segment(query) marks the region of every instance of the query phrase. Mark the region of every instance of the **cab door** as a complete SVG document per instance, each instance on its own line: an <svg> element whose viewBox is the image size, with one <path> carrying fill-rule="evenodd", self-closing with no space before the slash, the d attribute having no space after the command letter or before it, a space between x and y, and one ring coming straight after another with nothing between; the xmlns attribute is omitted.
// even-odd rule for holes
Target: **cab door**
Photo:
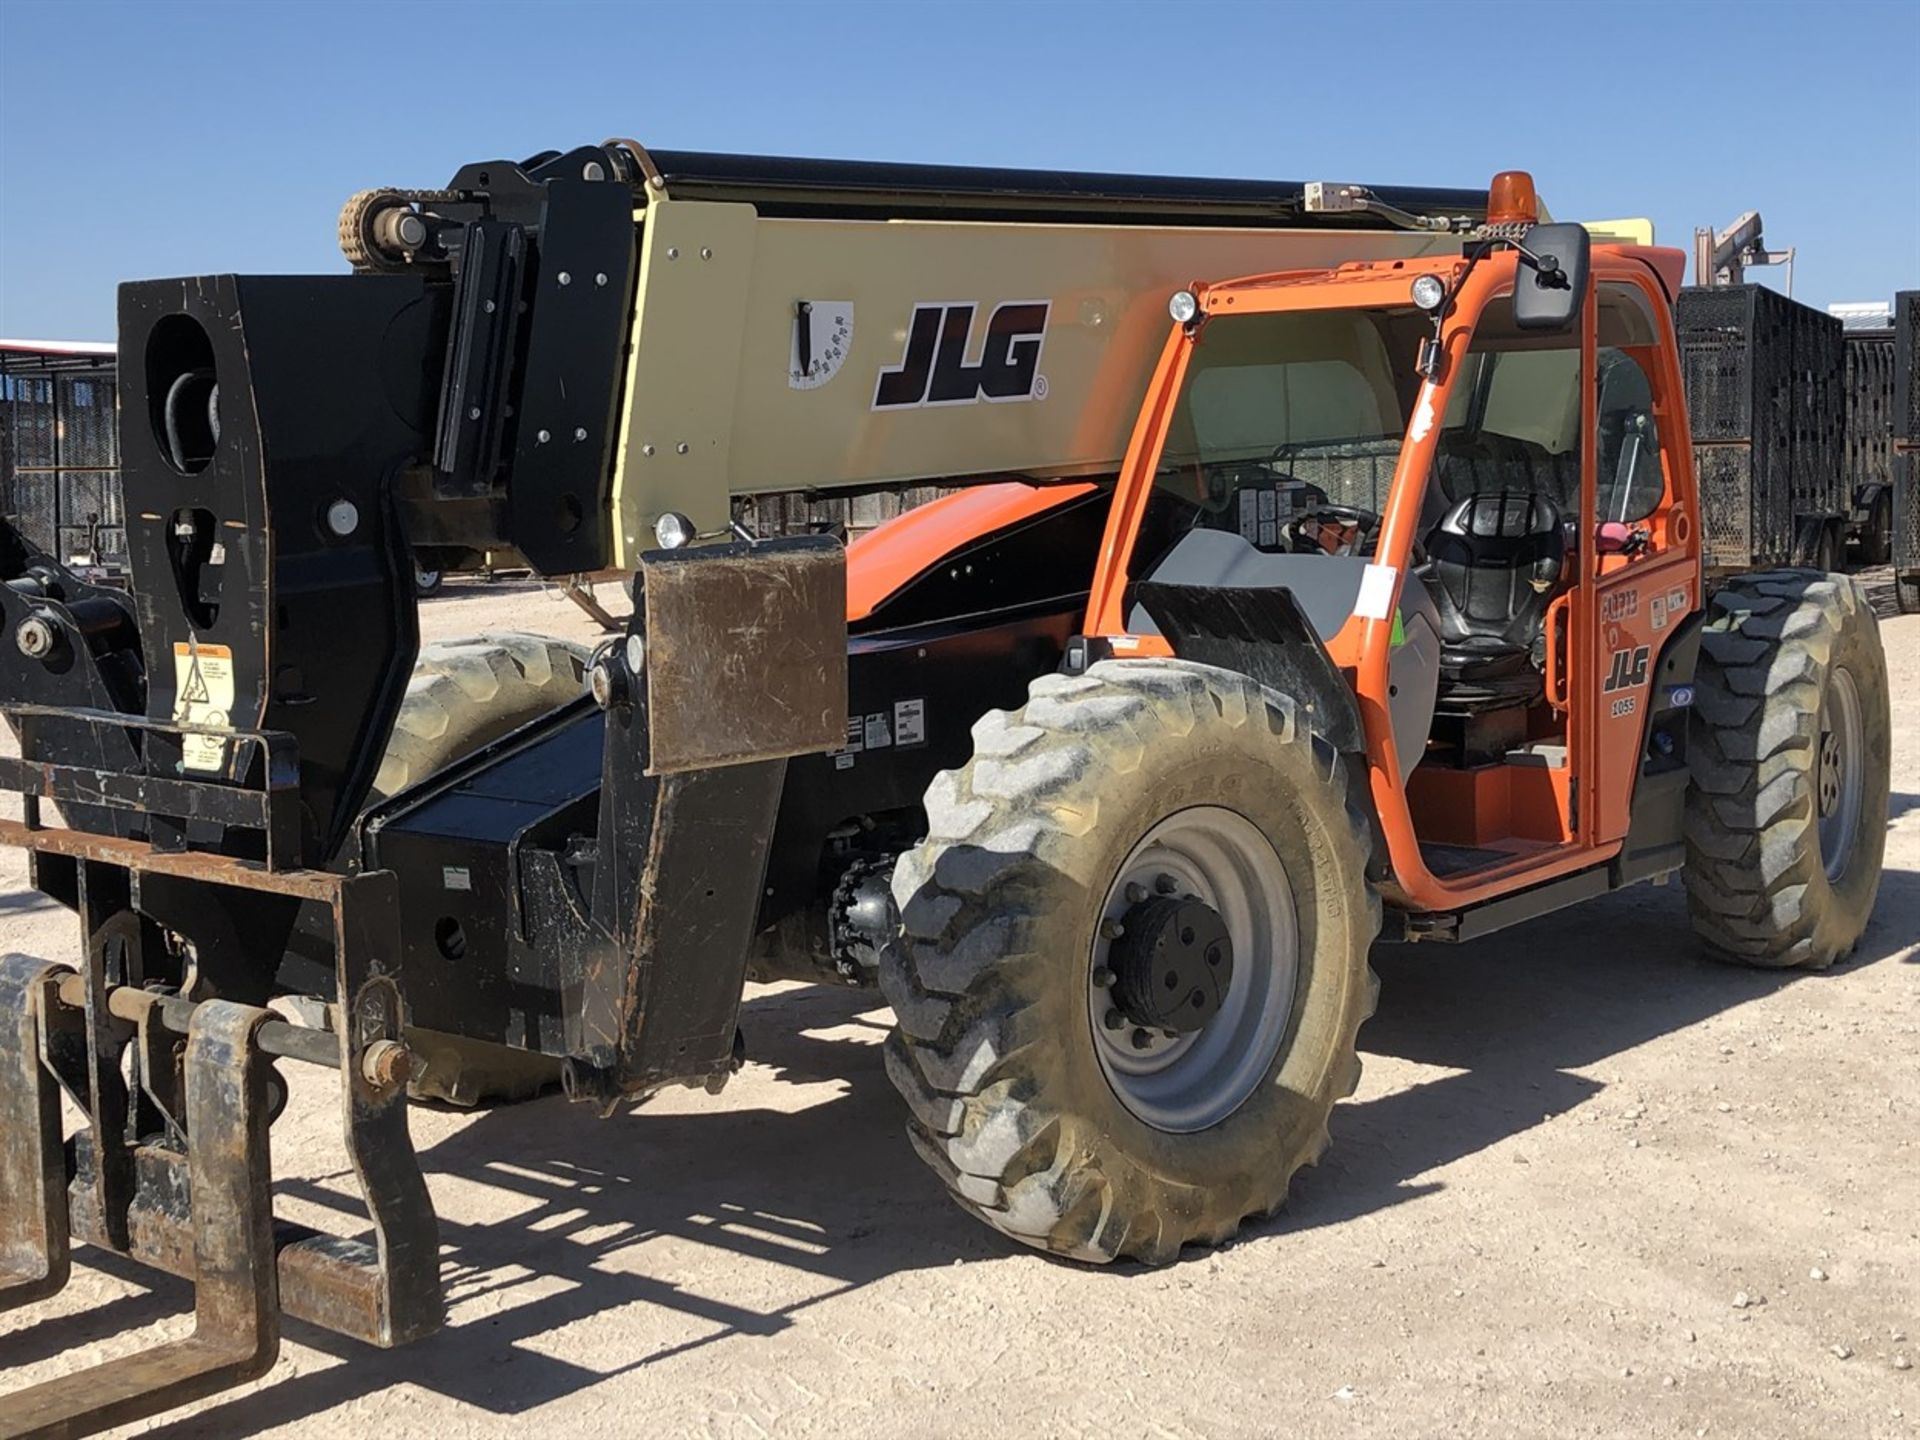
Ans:
<svg viewBox="0 0 1920 1440"><path fill-rule="evenodd" d="M1591 389L1593 462L1581 530L1582 574L1590 580L1594 601L1592 658L1573 679L1587 690L1585 709L1593 742L1582 805L1590 843L1606 845L1627 834L1633 794L1645 757L1648 712L1662 696L1661 658L1667 642L1699 604L1692 524L1679 481L1689 474L1681 387L1659 300L1634 279L1608 279L1601 274L1595 284L1596 327Z"/></svg>

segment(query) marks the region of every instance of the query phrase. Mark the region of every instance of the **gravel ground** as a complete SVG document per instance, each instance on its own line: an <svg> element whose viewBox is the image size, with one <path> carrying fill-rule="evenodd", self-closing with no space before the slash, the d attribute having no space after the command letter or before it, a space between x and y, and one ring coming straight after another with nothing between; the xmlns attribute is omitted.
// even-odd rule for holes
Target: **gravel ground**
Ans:
<svg viewBox="0 0 1920 1440"><path fill-rule="evenodd" d="M1822 975L1782 976L1722 968L1697 957L1678 887L1630 891L1458 950L1381 948L1382 1009L1361 1034L1367 1076L1334 1117L1334 1148L1279 1218L1169 1268L1086 1270L1014 1248L958 1212L909 1149L879 1055L888 1016L869 993L754 986L743 1017L753 1059L721 1097L678 1091L609 1122L557 1099L475 1116L416 1110L413 1127L441 1217L451 1315L443 1334L387 1354L294 1323L269 1378L143 1427L152 1434L495 1435L546 1425L571 1436L1226 1435L1897 1436L1920 1433L1920 617L1882 624L1894 679L1893 816L1879 909L1856 958ZM85 1249L65 1293L0 1322L0 1388L8 1389L184 1332L190 1287ZM294 1066L295 1100L275 1132L282 1209L308 1217L350 1205L329 1078ZM589 633L572 607L533 586L454 584L425 610L432 636L509 627ZM0 931L6 947L65 957L74 948L71 917L35 901L11 852L0 857Z"/></svg>

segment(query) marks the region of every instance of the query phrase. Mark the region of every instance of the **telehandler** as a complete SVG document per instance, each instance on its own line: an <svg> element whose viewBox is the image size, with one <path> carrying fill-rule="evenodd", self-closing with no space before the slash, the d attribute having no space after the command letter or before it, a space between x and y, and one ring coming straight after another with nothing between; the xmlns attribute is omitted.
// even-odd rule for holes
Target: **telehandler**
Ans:
<svg viewBox="0 0 1920 1440"><path fill-rule="evenodd" d="M441 1323L436 1220L407 1132L408 1094L474 1104L558 1085L607 1112L675 1083L719 1088L741 1062L740 993L747 977L877 984L899 1020L886 1052L917 1149L962 1205L1007 1235L1065 1256L1162 1262L1277 1208L1356 1080L1375 941L1460 942L1623 886L1683 874L1695 927L1715 955L1756 965L1824 967L1856 945L1879 884L1889 771L1886 671L1873 618L1851 580L1804 570L1734 575L1704 594L1700 512L1671 310L1683 259L1624 226L1552 224L1519 171L1478 192L953 170L656 153L628 141L464 168L445 189L357 195L340 221L354 275L140 281L121 288L121 436L132 588L96 589L0 526L0 694L21 746L0 777L24 802L0 839L30 851L34 886L80 916L79 961L0 960L0 1307L32 1303L65 1282L73 1237L195 1280L194 1337L0 1397L0 1433L76 1434L154 1413L264 1372L286 1313L383 1346L417 1340ZM591 656L527 636L419 647L414 576L509 553L542 574L630 575L633 616ZM335 1067L370 1235L326 1236L273 1218L269 1137L287 1060ZM741 495L934 483L963 487L844 548L830 535L761 540L729 518Z"/></svg>

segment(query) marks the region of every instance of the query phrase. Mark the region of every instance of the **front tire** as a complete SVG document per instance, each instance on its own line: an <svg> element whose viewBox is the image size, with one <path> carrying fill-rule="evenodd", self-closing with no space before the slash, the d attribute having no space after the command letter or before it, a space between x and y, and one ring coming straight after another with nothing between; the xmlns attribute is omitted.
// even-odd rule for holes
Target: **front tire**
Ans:
<svg viewBox="0 0 1920 1440"><path fill-rule="evenodd" d="M1373 1006L1376 984L1366 962L1381 910L1367 879L1368 826L1348 801L1345 764L1310 728L1306 708L1237 674L1179 661L1101 662L1082 677L1043 676L1020 712L990 712L974 727L975 757L937 778L927 795L930 837L900 860L893 879L903 936L882 955L881 985L900 1022L887 1047L887 1071L910 1105L909 1138L964 1208L1016 1240L1077 1259L1171 1261L1186 1242L1223 1243L1247 1217L1277 1210L1296 1170L1324 1152L1330 1109L1358 1083L1355 1033ZM1197 903L1229 932L1231 975L1197 1022L1154 1009L1135 984L1146 920L1162 902ZM1124 1024L1109 1025L1126 992Z"/></svg>
<svg viewBox="0 0 1920 1440"><path fill-rule="evenodd" d="M1714 595L1702 633L1686 812L1686 883L1693 926L1715 958L1766 968L1824 968L1854 949L1873 911L1884 852L1890 777L1890 731L1887 671L1876 622L1859 585L1845 576L1786 571L1739 576Z"/></svg>

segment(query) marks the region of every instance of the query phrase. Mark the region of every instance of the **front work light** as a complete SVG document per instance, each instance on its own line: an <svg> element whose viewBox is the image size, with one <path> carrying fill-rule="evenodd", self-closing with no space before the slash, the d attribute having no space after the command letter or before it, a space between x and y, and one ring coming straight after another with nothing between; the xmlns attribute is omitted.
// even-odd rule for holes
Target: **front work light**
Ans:
<svg viewBox="0 0 1920 1440"><path fill-rule="evenodd" d="M1427 273L1416 278L1411 284L1411 298L1416 306L1427 313L1435 311L1444 303L1447 289L1439 277Z"/></svg>
<svg viewBox="0 0 1920 1440"><path fill-rule="evenodd" d="M690 518L677 512L667 511L656 520L655 531L657 542L663 549L676 549L684 547L695 538L695 530Z"/></svg>
<svg viewBox="0 0 1920 1440"><path fill-rule="evenodd" d="M1178 324L1185 325L1194 321L1200 313L1199 303L1194 293L1184 289L1174 293L1170 299L1168 308L1171 318Z"/></svg>

